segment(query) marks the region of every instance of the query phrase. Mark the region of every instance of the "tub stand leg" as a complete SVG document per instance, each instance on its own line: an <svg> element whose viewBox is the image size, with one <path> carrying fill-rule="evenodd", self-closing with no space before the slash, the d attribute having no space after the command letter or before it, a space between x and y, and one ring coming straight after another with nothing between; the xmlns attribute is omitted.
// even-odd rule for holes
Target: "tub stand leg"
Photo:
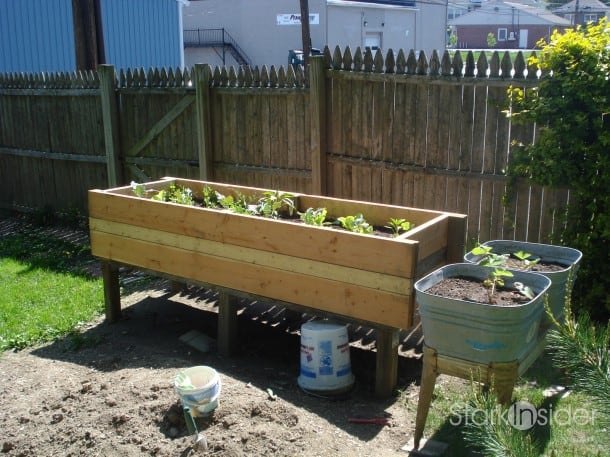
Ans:
<svg viewBox="0 0 610 457"><path fill-rule="evenodd" d="M376 362L375 395L380 398L387 398L392 395L397 383L398 359L399 330L396 329L376 328L376 345L377 349Z"/></svg>
<svg viewBox="0 0 610 457"><path fill-rule="evenodd" d="M490 377L487 384L493 386L497 397L498 403L505 405L510 405L512 398L513 389L518 377L519 371L519 366L517 362L510 362L506 363L492 363L490 369Z"/></svg>
<svg viewBox="0 0 610 457"><path fill-rule="evenodd" d="M436 369L436 352L424 346L423 357L423 363L417 411L414 436L414 449L419 449L419 445L422 437L426 422L429 409L431 402L438 373Z"/></svg>
<svg viewBox="0 0 610 457"><path fill-rule="evenodd" d="M106 320L111 323L116 322L121 318L120 288L119 283L118 265L109 261L101 261L101 265L104 291L105 311Z"/></svg>
<svg viewBox="0 0 610 457"><path fill-rule="evenodd" d="M523 364L518 361L484 364L437 354L436 350L424 345L423 354L423 364L414 437L414 448L418 449L423 433L434 390L436 379L439 374L443 374L482 383L493 387L496 393L498 402L506 405L510 404L514 386L519 374L523 372L536 358L544 348L533 351L531 357Z"/></svg>

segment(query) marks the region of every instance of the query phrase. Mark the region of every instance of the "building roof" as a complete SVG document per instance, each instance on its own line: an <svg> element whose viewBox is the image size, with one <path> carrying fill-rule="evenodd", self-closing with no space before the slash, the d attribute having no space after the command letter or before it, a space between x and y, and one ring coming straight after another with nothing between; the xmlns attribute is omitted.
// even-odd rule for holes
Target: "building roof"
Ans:
<svg viewBox="0 0 610 457"><path fill-rule="evenodd" d="M399 9L408 8L412 9L412 8L416 7L416 0L327 0L327 5L369 8ZM441 0L431 0L431 3L441 3Z"/></svg>
<svg viewBox="0 0 610 457"><path fill-rule="evenodd" d="M573 0L570 2L565 4L560 7L553 9L553 12L558 13L575 13L577 2L578 4L578 10L588 13L602 12L606 12L610 11L610 7L604 3L598 0Z"/></svg>
<svg viewBox="0 0 610 457"><path fill-rule="evenodd" d="M406 6L411 7L415 6L415 0L343 0L340 2L351 3L363 3L368 4L366 3L382 5L399 6Z"/></svg>
<svg viewBox="0 0 610 457"><path fill-rule="evenodd" d="M522 3L516 2L505 2L505 4L515 8L521 11L541 18L553 24L560 25L569 25L569 22L563 18L554 14L548 10L542 7L529 4ZM568 23L564 23L567 21Z"/></svg>
<svg viewBox="0 0 610 457"><path fill-rule="evenodd" d="M505 25L517 23L521 25L540 25L563 26L570 26L570 21L532 3L527 3L512 2L500 0L490 0L481 4L481 6L448 22L449 25Z"/></svg>

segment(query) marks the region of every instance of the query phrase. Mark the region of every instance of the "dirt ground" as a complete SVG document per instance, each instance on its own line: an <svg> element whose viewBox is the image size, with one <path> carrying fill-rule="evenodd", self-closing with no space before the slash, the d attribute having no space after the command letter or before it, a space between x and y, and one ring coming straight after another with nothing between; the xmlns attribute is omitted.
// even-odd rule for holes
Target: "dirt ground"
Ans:
<svg viewBox="0 0 610 457"><path fill-rule="evenodd" d="M19 352L6 352L0 356L0 454L10 456L267 456L408 456L405 446L413 434L421 363L421 332L419 328L401 334L398 388L399 394L387 400L376 399L373 394L375 364L374 331L350 324L351 362L356 381L354 389L342 399L317 398L298 388L300 324L313 316L303 315L301 322L287 320L285 310L261 303L243 302L239 322L239 352L230 358L220 357L215 348L217 320L217 296L211 291L190 287L178 293L173 292L168 282L160 279L147 279L125 284L123 295L123 320L114 324L105 323L102 317L83 328L80 335ZM218 407L209 418L197 418L197 426L207 440L208 449L194 447L194 435L188 433L179 398L173 387L173 378L180 370L193 365L208 365L219 371L222 388ZM193 329L209 338L210 350L204 353L181 341L180 337ZM389 418L389 425L350 423L349 418Z"/></svg>

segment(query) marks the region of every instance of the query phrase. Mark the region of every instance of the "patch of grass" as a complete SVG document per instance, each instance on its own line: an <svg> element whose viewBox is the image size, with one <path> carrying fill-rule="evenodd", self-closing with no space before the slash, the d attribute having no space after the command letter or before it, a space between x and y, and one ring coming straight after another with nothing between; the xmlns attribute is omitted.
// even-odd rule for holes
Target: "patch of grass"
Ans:
<svg viewBox="0 0 610 457"><path fill-rule="evenodd" d="M92 278L87 272L86 267L91 261L89 246L58 240L43 233L17 233L0 239L0 321L0 350L19 349L38 343L52 340L73 333L79 325L92 319L103 310L103 285L101 279Z"/></svg>
<svg viewBox="0 0 610 457"><path fill-rule="evenodd" d="M38 269L50 270L55 272L90 277L86 270L86 265L92 262L90 249L88 245L58 239L50 236L44 231L32 232L18 233L0 238L0 258L10 258L25 264L29 270Z"/></svg>
<svg viewBox="0 0 610 457"><path fill-rule="evenodd" d="M551 420L551 436L544 455L552 455L553 451L557 456L606 456L610 455L608 448L608 430L602 426L599 413L591 397L581 393L571 393L568 397L562 398L553 406Z"/></svg>

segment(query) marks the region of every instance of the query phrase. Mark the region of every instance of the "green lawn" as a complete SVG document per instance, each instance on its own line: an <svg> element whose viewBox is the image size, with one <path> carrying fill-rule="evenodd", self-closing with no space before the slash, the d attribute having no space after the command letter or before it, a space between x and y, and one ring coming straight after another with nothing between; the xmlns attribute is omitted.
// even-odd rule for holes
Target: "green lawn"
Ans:
<svg viewBox="0 0 610 457"><path fill-rule="evenodd" d="M19 349L41 342L49 341L72 332L81 324L91 320L103 310L103 287L101 279L92 278L86 271L85 267L91 263L89 248L86 244L59 240L41 231L31 231L0 237L0 323L0 350Z"/></svg>

